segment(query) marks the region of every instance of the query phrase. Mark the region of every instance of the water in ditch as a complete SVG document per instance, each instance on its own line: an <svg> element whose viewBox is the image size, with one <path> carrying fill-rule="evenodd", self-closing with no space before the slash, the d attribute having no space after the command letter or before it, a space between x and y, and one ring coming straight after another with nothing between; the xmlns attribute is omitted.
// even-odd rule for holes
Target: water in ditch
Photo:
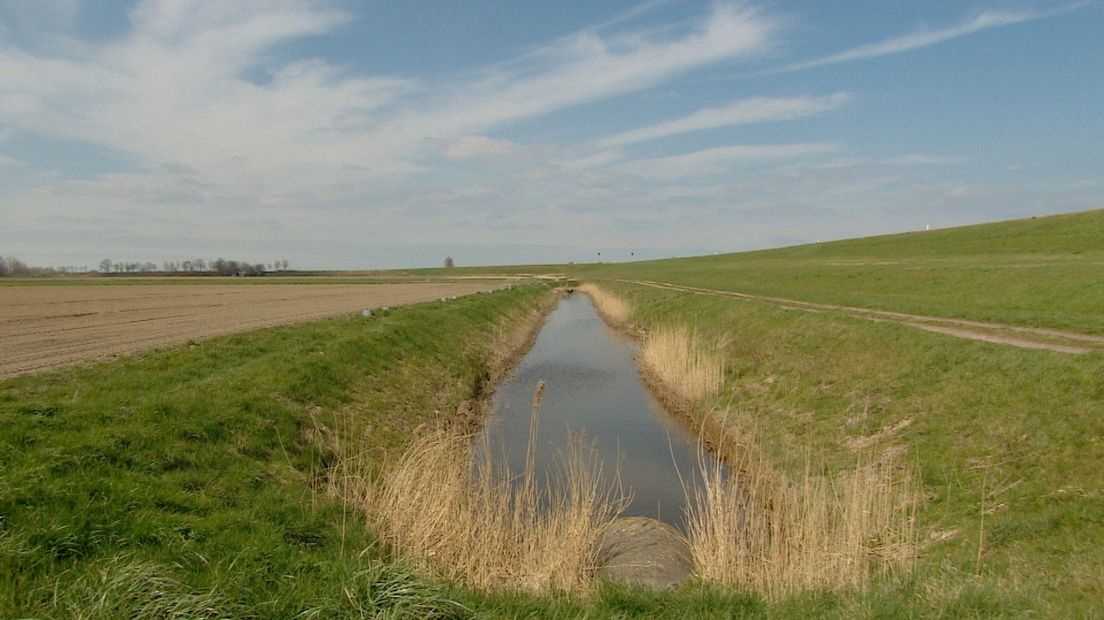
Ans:
<svg viewBox="0 0 1104 620"><path fill-rule="evenodd" d="M530 431L531 406L535 388L540 380L545 382L535 445L535 461L537 481L556 472L558 456L564 452L569 437L582 435L593 444L609 483L617 471L622 488L633 496L623 515L653 517L680 528L684 527L685 489L701 483L698 438L660 405L649 392L635 366L636 341L606 326L585 294L569 294L548 317L533 346L509 378L498 387L478 445L488 446L500 459L503 451L512 472L524 470ZM716 466L713 457L706 451L707 466Z"/></svg>

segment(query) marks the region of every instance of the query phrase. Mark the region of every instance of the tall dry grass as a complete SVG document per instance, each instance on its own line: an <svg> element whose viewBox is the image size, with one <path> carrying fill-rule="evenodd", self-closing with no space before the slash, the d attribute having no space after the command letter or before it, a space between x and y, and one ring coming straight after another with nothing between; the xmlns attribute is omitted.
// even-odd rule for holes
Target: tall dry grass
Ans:
<svg viewBox="0 0 1104 620"><path fill-rule="evenodd" d="M526 469L517 476L491 461L491 449L480 450L481 460L474 468L472 439L454 431L437 431L415 440L399 462L381 477L364 505L372 526L408 564L481 590L515 590L543 593L585 590L596 567L597 542L604 528L619 513L622 503L602 482L600 462L587 446L572 443L565 453L560 474L542 484L536 478L533 460L536 416L534 412Z"/></svg>
<svg viewBox="0 0 1104 620"><path fill-rule="evenodd" d="M601 485L600 464L585 446L573 443L566 452L560 475L549 481L536 481L531 456L524 472L509 472L491 461L492 450L472 445L471 438L456 426L417 437L396 464L383 473L358 456L355 446L334 445L338 457L328 479L331 492L368 516L370 527L412 567L482 590L517 590L540 593L587 590L596 562L596 546L602 532L624 506L624 499ZM913 515L917 497L912 475L894 458L868 458L853 469L828 478L807 468L796 475L782 471L762 450L752 424L731 425L726 414L702 417L701 435L725 461L727 468L705 468L704 486L692 492L687 511L688 536L698 576L703 580L758 592L770 598L801 591L863 589L879 573L907 564L917 551ZM645 371L670 400L698 409L724 387L725 363L718 346L706 346L685 326L654 330L645 337L640 359ZM588 293L601 313L628 319L626 302L594 286ZM540 392L535 396L531 438L535 435ZM337 435L357 436L360 430L349 429Z"/></svg>
<svg viewBox="0 0 1104 620"><path fill-rule="evenodd" d="M646 335L640 353L640 362L648 376L659 384L665 392L668 401L673 399L684 405L696 405L718 394L724 385L726 367L724 357L713 348L703 345L690 329L681 326L656 329Z"/></svg>
<svg viewBox="0 0 1104 620"><path fill-rule="evenodd" d="M852 469L829 477L813 472L808 465L802 473L790 476L777 469L757 448L753 432L737 433L736 447L721 448L728 458L729 470L703 466L704 487L696 490L688 503L688 535L698 575L705 580L762 593L769 598L807 590L863 590L872 578L893 568L907 566L916 553L914 511L918 497L911 473L892 457L869 458Z"/></svg>
<svg viewBox="0 0 1104 620"><path fill-rule="evenodd" d="M744 419L739 426L730 423L728 411L719 416L704 414L699 434L725 462L726 466L703 466L703 485L688 497L688 535L698 576L704 580L759 592L769 597L809 590L865 589L874 575L905 563L915 554L914 508L917 497L911 476L890 453L860 461L855 468L829 477L815 473L808 464L802 473L787 473L762 451L754 426ZM709 346L689 328L679 326L656 329L645 336L639 359L646 373L663 391L663 398L697 411L719 393L725 384L725 361L719 346Z"/></svg>
<svg viewBox="0 0 1104 620"><path fill-rule="evenodd" d="M601 316L609 323L616 327L627 327L631 316L631 307L629 303L619 296L594 284L588 283L579 286L578 290L588 296Z"/></svg>

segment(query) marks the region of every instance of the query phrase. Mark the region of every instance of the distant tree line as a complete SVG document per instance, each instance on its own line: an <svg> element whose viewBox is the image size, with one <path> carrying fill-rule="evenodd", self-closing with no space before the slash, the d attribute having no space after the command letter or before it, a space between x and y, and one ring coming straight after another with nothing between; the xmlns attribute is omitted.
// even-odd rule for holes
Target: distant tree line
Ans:
<svg viewBox="0 0 1104 620"><path fill-rule="evenodd" d="M104 274L160 273L189 274L213 274L225 276L259 276L271 272L288 270L290 262L286 259L275 260L271 263L253 263L245 261L229 260L221 258L213 260L198 259L179 261L164 261L160 267L155 263L148 261L114 261L106 258L100 261L98 271ZM87 272L88 267L32 267L16 257L0 257L0 277L25 277Z"/></svg>
<svg viewBox="0 0 1104 620"><path fill-rule="evenodd" d="M286 259L280 259L270 263L252 263L247 261L229 260L220 257L211 261L200 258L178 262L165 260L160 271L164 273L175 273L198 274L208 273L226 276L259 276L269 272L287 270L290 262ZM99 269L104 274L116 273L153 272L158 271L157 264L150 262L116 262L109 259L104 259L100 262Z"/></svg>
<svg viewBox="0 0 1104 620"><path fill-rule="evenodd" d="M23 261L15 257L6 257L0 256L0 278L5 277L23 277L51 275L63 273L78 273L87 270L84 268L71 266L55 267L40 267L28 265Z"/></svg>

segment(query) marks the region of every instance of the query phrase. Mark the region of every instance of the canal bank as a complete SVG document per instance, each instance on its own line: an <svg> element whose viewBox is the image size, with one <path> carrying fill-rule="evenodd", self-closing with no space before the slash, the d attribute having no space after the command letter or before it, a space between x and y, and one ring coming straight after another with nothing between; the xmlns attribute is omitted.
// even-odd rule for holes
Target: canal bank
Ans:
<svg viewBox="0 0 1104 620"><path fill-rule="evenodd" d="M687 498L702 486L702 464L711 469L719 466L715 458L703 449L695 434L677 417L668 412L650 392L634 361L639 348L636 340L608 326L598 314L588 296L569 293L549 315L531 347L514 370L495 391L483 429L475 441L477 460L482 460L487 449L493 459L503 459L511 472L522 472L531 457L538 480L554 479L569 441L581 442L593 450L602 465L604 485L616 486L627 499L622 515L654 518L684 531ZM530 437L533 394L541 381L545 384L534 435Z"/></svg>

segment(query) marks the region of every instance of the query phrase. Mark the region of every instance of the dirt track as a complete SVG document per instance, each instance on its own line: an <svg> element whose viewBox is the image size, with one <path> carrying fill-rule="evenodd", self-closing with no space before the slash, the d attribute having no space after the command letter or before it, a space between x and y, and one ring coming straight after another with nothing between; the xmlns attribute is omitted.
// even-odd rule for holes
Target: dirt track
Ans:
<svg viewBox="0 0 1104 620"><path fill-rule="evenodd" d="M1089 353L1104 345L1104 336L1049 329L912 314L856 307L809 302L783 298L711 289L668 283L639 280L622 280L630 283L657 288L707 295L726 296L772 303L782 307L809 312L836 312L877 322L892 322L916 328L961 338L1031 349L1039 349L1065 353L1080 354Z"/></svg>
<svg viewBox="0 0 1104 620"><path fill-rule="evenodd" d="M84 361L106 359L120 355L235 332L310 320L382 306L394 306L493 289L501 283L467 281L442 283L377 284L207 284L104 286L28 286L0 287L0 378L52 369Z"/></svg>

